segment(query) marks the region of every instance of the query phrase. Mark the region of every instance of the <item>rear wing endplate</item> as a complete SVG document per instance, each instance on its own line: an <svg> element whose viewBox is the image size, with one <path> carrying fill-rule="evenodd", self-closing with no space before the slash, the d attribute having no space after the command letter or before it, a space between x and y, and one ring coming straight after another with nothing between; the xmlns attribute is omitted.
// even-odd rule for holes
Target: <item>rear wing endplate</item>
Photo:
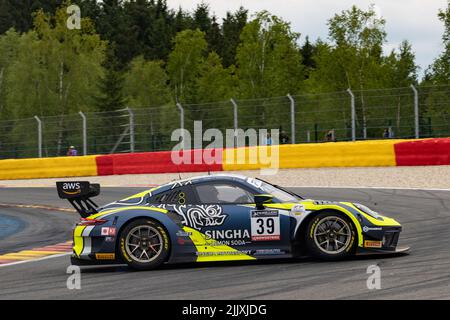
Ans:
<svg viewBox="0 0 450 320"><path fill-rule="evenodd" d="M69 181L65 182L56 182L56 185L59 197L62 199L67 199L71 204L75 208L82 218L85 218L89 216L98 212L97 209L98 207L90 198L94 197L100 194L100 184L91 184L87 181Z"/></svg>

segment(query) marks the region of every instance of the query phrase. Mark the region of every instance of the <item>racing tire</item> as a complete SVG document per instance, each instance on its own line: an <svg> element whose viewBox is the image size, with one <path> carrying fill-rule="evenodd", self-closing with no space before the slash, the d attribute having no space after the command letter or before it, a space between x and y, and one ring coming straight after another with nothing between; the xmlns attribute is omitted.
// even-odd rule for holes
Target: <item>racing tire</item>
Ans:
<svg viewBox="0 0 450 320"><path fill-rule="evenodd" d="M170 250L170 241L167 233L160 223L150 219L138 219L127 224L120 234L119 239L119 249L120 255L125 263L130 267L137 270L151 270L159 267L167 260Z"/></svg>
<svg viewBox="0 0 450 320"><path fill-rule="evenodd" d="M344 214L334 211L323 211L311 219L308 225L305 236L305 241L308 252L314 257L323 260L329 261L342 259L351 255L354 253L357 242L356 230L351 220Z"/></svg>

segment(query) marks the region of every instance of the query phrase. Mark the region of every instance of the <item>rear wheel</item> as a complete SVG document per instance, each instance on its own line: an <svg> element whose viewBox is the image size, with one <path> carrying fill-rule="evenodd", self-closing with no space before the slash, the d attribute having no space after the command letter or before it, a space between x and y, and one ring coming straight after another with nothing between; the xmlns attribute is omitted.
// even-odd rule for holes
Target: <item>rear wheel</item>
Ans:
<svg viewBox="0 0 450 320"><path fill-rule="evenodd" d="M330 211L324 211L313 218L310 222L305 237L307 247L309 252L315 257L324 260L336 260L341 259L353 253L356 243L356 234L354 226L348 217L338 212Z"/></svg>
<svg viewBox="0 0 450 320"><path fill-rule="evenodd" d="M166 261L169 253L169 246L170 244L168 235L160 223L149 219L139 219L128 224L123 230L120 235L120 252L123 259L130 267L140 270L149 270L157 268Z"/></svg>

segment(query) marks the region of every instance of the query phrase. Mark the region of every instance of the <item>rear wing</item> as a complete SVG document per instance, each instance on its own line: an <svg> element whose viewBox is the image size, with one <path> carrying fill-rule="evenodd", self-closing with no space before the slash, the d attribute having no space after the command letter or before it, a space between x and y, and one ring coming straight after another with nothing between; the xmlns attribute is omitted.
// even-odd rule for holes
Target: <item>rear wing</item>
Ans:
<svg viewBox="0 0 450 320"><path fill-rule="evenodd" d="M94 197L100 194L100 184L91 184L87 181L69 181L65 182L56 182L56 185L59 197L62 199L67 199L71 204L75 208L82 218L85 218L89 216L98 212L96 208L98 207L90 198Z"/></svg>

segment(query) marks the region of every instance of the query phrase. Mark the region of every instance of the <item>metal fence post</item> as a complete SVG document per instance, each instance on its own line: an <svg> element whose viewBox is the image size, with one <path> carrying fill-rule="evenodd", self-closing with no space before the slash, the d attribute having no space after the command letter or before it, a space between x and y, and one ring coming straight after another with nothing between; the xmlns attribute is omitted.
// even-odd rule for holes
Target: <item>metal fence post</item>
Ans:
<svg viewBox="0 0 450 320"><path fill-rule="evenodd" d="M238 127L238 106L236 102L232 97L230 100L233 106L233 110L234 128L234 146L237 147L238 143L237 131Z"/></svg>
<svg viewBox="0 0 450 320"><path fill-rule="evenodd" d="M419 105L418 92L414 85L411 85L411 89L413 90L414 94L414 111L415 129L415 138L418 139L419 137Z"/></svg>
<svg viewBox="0 0 450 320"><path fill-rule="evenodd" d="M42 158L42 122L38 116L34 116L35 120L36 119L38 126L38 157L41 158Z"/></svg>
<svg viewBox="0 0 450 320"><path fill-rule="evenodd" d="M355 141L356 139L356 115L355 102L355 98L353 93L350 88L346 91L350 94L351 98L351 121L352 137L352 141Z"/></svg>
<svg viewBox="0 0 450 320"><path fill-rule="evenodd" d="M130 146L130 151L132 154L135 150L135 133L134 126L135 128L134 117L134 113L131 108L127 107L126 110L128 111L129 115L129 122Z"/></svg>
<svg viewBox="0 0 450 320"><path fill-rule="evenodd" d="M291 144L295 144L296 143L296 139L295 122L295 101L293 97L289 94L286 96L289 98L290 102L291 122Z"/></svg>
<svg viewBox="0 0 450 320"><path fill-rule="evenodd" d="M87 155L87 121L86 117L84 113L80 111L79 114L81 116L82 120L82 131L83 149L83 155Z"/></svg>
<svg viewBox="0 0 450 320"><path fill-rule="evenodd" d="M238 128L238 106L234 99L232 97L230 100L233 106L233 113L234 123L234 127L235 133Z"/></svg>
<svg viewBox="0 0 450 320"><path fill-rule="evenodd" d="M180 102L175 104L180 112L180 127L182 135L183 145L184 147L186 142L185 143L184 128L184 109Z"/></svg>

